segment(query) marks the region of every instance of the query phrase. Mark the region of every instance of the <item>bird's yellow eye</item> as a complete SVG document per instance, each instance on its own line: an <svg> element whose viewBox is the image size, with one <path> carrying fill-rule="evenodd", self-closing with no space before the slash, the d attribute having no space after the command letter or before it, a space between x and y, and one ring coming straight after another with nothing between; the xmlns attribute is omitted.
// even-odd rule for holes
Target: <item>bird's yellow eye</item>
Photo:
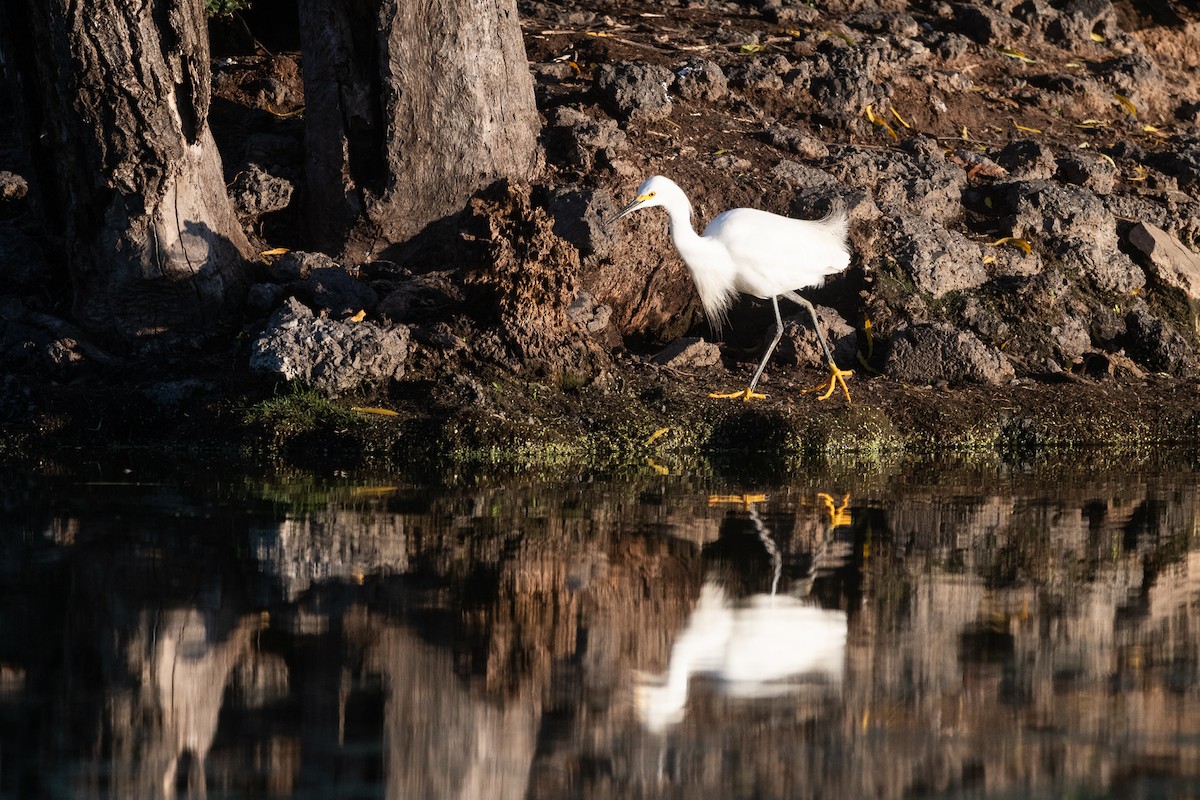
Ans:
<svg viewBox="0 0 1200 800"><path fill-rule="evenodd" d="M656 192L651 191L645 196L648 198L653 198L656 194Z"/></svg>

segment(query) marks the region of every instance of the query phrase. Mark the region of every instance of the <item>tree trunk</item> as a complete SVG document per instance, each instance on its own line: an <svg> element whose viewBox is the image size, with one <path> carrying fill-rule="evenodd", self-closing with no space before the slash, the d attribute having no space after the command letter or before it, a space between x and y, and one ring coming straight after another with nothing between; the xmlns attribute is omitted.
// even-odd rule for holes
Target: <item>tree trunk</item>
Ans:
<svg viewBox="0 0 1200 800"><path fill-rule="evenodd" d="M319 247L337 251L358 222L345 251L348 258L359 258L388 244L406 241L430 223L462 209L472 193L502 177L526 181L540 168L539 121L514 0L428 0L419 4L400 0L300 0L301 28L307 110L306 146L310 228Z"/></svg>
<svg viewBox="0 0 1200 800"><path fill-rule="evenodd" d="M210 68L203 0L160 0L140 4L115 0L0 0L0 24L25 33L8 46L22 74L23 101L32 141L39 142L35 180L51 231L61 235L74 289L75 319L90 332L134 345L174 344L210 336L235 318L249 246L226 193L220 160L209 130Z"/></svg>

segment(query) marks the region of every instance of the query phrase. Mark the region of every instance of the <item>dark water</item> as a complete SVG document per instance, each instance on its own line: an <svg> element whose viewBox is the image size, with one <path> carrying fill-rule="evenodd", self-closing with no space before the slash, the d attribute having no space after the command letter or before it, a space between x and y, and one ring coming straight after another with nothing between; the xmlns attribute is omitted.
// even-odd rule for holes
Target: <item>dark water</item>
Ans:
<svg viewBox="0 0 1200 800"><path fill-rule="evenodd" d="M745 483L722 477L663 474L654 464L620 479L415 482L381 474L319 475L278 470L247 473L219 465L36 468L3 477L0 493L0 797L619 798L1193 797L1200 795L1200 484L1191 466L1166 459L1032 467L1021 471L935 466L844 467Z"/></svg>

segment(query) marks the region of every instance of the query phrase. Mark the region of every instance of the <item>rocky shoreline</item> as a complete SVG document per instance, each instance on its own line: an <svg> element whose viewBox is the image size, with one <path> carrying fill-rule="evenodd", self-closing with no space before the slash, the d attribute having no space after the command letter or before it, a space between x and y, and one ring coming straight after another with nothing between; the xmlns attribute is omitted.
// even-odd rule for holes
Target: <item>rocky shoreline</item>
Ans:
<svg viewBox="0 0 1200 800"><path fill-rule="evenodd" d="M1049 449L1197 445L1200 320L1200 16L1171 3L1147 6L1101 0L893 3L699 2L653 4L528 2L518 4L544 127L545 169L527 184L497 184L408 244L377 253L365 242L336 255L305 251L299 216L303 90L295 55L219 57L214 64L214 129L246 228L265 254L247 297L246 325L232 345L207 354L118 358L71 326L63 310L46 301L50 269L22 211L23 179L12 171L0 183L3 251L11 267L0 328L2 449L26 455L46 446L211 443L292 453L338 450L378 459L438 453L513 463L644 459L664 453L768 452L775 461L850 454L968 452L1019 460ZM821 378L822 353L805 318L789 307L785 338L760 387L769 399L752 404L708 399L707 391L744 385L772 324L770 305L742 298L719 336L704 323L694 288L665 233L666 219L648 211L611 228L604 223L651 173L669 175L688 191L702 224L725 208L745 205L805 218L847 209L853 257L850 271L813 293L840 363L855 370L853 406L800 393Z"/></svg>

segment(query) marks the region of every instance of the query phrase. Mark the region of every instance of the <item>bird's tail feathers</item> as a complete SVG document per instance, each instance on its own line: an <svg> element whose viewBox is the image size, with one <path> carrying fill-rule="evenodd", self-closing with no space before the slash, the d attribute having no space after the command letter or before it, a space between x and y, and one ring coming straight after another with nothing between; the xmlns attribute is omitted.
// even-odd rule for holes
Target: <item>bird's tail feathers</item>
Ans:
<svg viewBox="0 0 1200 800"><path fill-rule="evenodd" d="M829 232L837 237L839 241L845 242L848 234L848 214L844 204L838 203L826 216L819 220L819 224L826 228Z"/></svg>

